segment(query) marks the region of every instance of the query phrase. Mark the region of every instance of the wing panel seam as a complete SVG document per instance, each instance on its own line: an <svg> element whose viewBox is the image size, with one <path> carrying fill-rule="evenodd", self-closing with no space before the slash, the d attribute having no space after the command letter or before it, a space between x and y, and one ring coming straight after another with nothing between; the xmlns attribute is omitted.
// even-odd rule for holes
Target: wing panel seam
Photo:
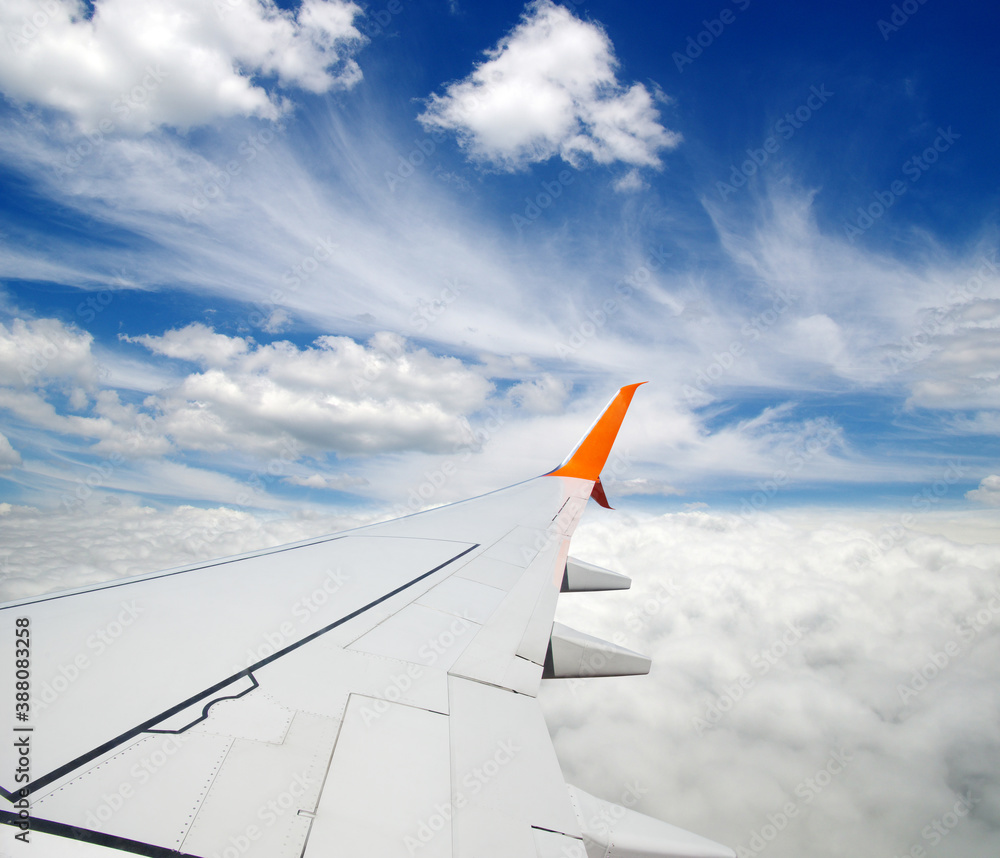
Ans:
<svg viewBox="0 0 1000 858"><path fill-rule="evenodd" d="M95 831L56 821L32 817L30 824L30 830L103 846L149 858L200 858L171 848ZM20 820L17 814L0 810L0 823L19 828Z"/></svg>
<svg viewBox="0 0 1000 858"><path fill-rule="evenodd" d="M93 749L13 792L0 786L0 795L13 803L15 796L26 796L51 783L141 733L152 732L149 728L212 695L241 678L282 657L400 593L480 547L480 543L475 543L439 565L350 613L231 676Z"/></svg>

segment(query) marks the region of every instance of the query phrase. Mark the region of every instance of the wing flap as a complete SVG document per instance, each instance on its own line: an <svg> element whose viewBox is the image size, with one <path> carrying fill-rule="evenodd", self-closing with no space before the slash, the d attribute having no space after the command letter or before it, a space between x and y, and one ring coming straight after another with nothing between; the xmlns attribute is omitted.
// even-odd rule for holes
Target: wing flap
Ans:
<svg viewBox="0 0 1000 858"><path fill-rule="evenodd" d="M455 856L534 856L535 850L532 826L579 836L579 828L546 726L536 702L530 697L453 676L448 683L451 703L451 769L454 815L452 824Z"/></svg>
<svg viewBox="0 0 1000 858"><path fill-rule="evenodd" d="M543 667L530 660L517 656L510 660L499 686L523 695L537 696L543 672Z"/></svg>
<svg viewBox="0 0 1000 858"><path fill-rule="evenodd" d="M385 701L398 702L442 713L448 713L447 676L444 670L386 656L378 656L343 648L335 641L324 636L317 639L257 671L262 692L289 709L312 712L341 719L351 693L379 700L383 703L374 707L372 717L378 718ZM210 717L205 729L213 723ZM253 695L243 699L249 703Z"/></svg>
<svg viewBox="0 0 1000 858"><path fill-rule="evenodd" d="M517 655L543 665L549 641L562 578L562 573L569 547L569 539L562 537L556 539L553 533L552 544L546 548L544 560L538 566L549 575L541 583L537 599L516 652Z"/></svg>
<svg viewBox="0 0 1000 858"><path fill-rule="evenodd" d="M498 607L506 595L505 588L476 582L456 575L446 579L419 598L415 603L469 620L480 625L484 624Z"/></svg>
<svg viewBox="0 0 1000 858"><path fill-rule="evenodd" d="M532 832L536 850L536 858L589 858L582 839L573 837L563 834L533 827ZM600 858L607 858L601 854Z"/></svg>
<svg viewBox="0 0 1000 858"><path fill-rule="evenodd" d="M486 623L468 643L463 652L450 669L451 674L503 687L512 679L517 685L517 690L534 695L538 691L528 683L537 672L517 663L514 659L531 661L540 668L544 662L558 591L558 579L561 575L561 560L567 549L564 537L551 538L543 531L530 531L522 527L508 535L512 543L504 552L512 556L521 546L530 546L533 558ZM478 564L474 559L466 569L466 574ZM536 677L542 677L539 669Z"/></svg>
<svg viewBox="0 0 1000 858"><path fill-rule="evenodd" d="M523 573L525 567L482 556L474 564L470 563L456 573L456 578L473 581L491 586L506 592L511 590Z"/></svg>
<svg viewBox="0 0 1000 858"><path fill-rule="evenodd" d="M599 855L605 858L736 858L736 853L727 847L703 837L622 806L596 798L576 787L568 786L569 792L579 820L588 855ZM634 802L635 796L626 796Z"/></svg>
<svg viewBox="0 0 1000 858"><path fill-rule="evenodd" d="M376 701L352 695L333 757L329 775L312 826L304 858L326 858L334 855L409 858L417 853L428 858L452 858L449 717L392 702L376 722L366 716Z"/></svg>
<svg viewBox="0 0 1000 858"><path fill-rule="evenodd" d="M446 670L457 660L482 626L461 617L415 603L405 607L351 644L348 649L388 657Z"/></svg>
<svg viewBox="0 0 1000 858"><path fill-rule="evenodd" d="M231 849L245 858L299 858L308 833L312 814L316 809L339 726L338 720L298 711L282 743L278 744L236 738L220 769L211 782L202 786L204 796L182 845L183 852L195 855L222 855Z"/></svg>
<svg viewBox="0 0 1000 858"><path fill-rule="evenodd" d="M229 737L198 735L146 735L132 740L126 747L108 755L31 802L31 813L34 818L56 820L65 825L156 845L166 849L179 849L204 796L206 789L220 769L232 745ZM177 796L183 796L183 802L177 802Z"/></svg>

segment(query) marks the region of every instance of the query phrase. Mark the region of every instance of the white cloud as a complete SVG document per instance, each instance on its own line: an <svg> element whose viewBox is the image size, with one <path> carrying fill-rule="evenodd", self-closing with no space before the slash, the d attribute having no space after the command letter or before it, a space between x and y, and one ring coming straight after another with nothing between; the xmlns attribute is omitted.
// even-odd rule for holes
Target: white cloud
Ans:
<svg viewBox="0 0 1000 858"><path fill-rule="evenodd" d="M104 454L117 452L130 456L162 455L170 449L169 441L158 432L135 404L123 404L118 393L104 384L104 372L93 351L94 341L91 334L53 318L31 319L13 318L9 327L0 322L0 373L9 387L0 387L0 407L36 429L69 437L95 441L92 451ZM70 411L82 413L67 413L59 401L64 395Z"/></svg>
<svg viewBox="0 0 1000 858"><path fill-rule="evenodd" d="M20 455L12 446L8 438L4 435L0 433L0 470L4 470L21 464L22 460Z"/></svg>
<svg viewBox="0 0 1000 858"><path fill-rule="evenodd" d="M920 259L904 260L851 244L839 235L824 232L817 223L814 199L818 192L794 187L788 180L765 183L743 206L721 205L713 196L702 199L730 259L744 275L754 279L761 294L787 294L789 308L762 325L749 338L742 335L745 316L734 327L719 308L715 329L753 355L751 361L741 358L719 383L798 385L808 388L843 381L883 390L899 386L910 390L910 404L931 408L994 409L1000 406L1000 354L995 333L1000 324L1000 278L995 252L986 241L959 259L932 245ZM719 348L714 337L708 343Z"/></svg>
<svg viewBox="0 0 1000 858"><path fill-rule="evenodd" d="M975 810L948 833L950 855L992 854L1000 841L1000 687L995 668L1000 636L1000 590L996 587L996 516L942 514L907 517L907 511L810 510L774 517L691 512L633 521L618 513L589 518L574 537L572 555L632 576L632 591L560 598L558 619L577 629L620 642L653 658L649 677L551 682L540 695L567 780L613 801L629 782L647 788L639 809L749 852L751 837L790 801L797 813L766 838L766 855L827 857L848 854L906 855L914 844L928 845L921 832L971 789ZM817 776L839 748L852 755L843 770Z"/></svg>
<svg viewBox="0 0 1000 858"><path fill-rule="evenodd" d="M544 373L540 377L515 384L507 391L507 398L519 408L528 413L535 414L563 414L572 384L567 380L558 378L549 373Z"/></svg>
<svg viewBox="0 0 1000 858"><path fill-rule="evenodd" d="M958 323L952 326L952 331L937 333L929 339L929 345L919 357L919 373L912 383L911 403L922 407L950 409L1000 409L1000 339L996 328L987 328ZM1000 321L1000 302L992 302L995 322Z"/></svg>
<svg viewBox="0 0 1000 858"><path fill-rule="evenodd" d="M1000 435L1000 411L977 412L971 415L960 414L950 417L948 424L951 429L961 434L986 435Z"/></svg>
<svg viewBox="0 0 1000 858"><path fill-rule="evenodd" d="M147 405L158 410L157 427L183 449L214 451L236 449L272 455L289 454L296 460L303 452L350 454L414 449L435 452L451 450L465 437L461 418L481 408L493 386L476 371L455 358L438 357L423 349L415 349L396 334L377 334L366 346L346 337L322 336L311 346L300 349L286 340L259 347L242 338L221 335L202 325L193 325L158 336L133 338L154 351L176 357L201 360L205 371L186 376L179 385L147 400Z"/></svg>
<svg viewBox="0 0 1000 858"><path fill-rule="evenodd" d="M965 497L970 500L990 506L1000 506L1000 475L990 475L981 480L979 487L966 493Z"/></svg>
<svg viewBox="0 0 1000 858"><path fill-rule="evenodd" d="M285 483L316 489L339 491L349 491L368 484L368 480L362 477L345 474L333 475L322 475L318 473L314 473L307 476L291 476L284 479Z"/></svg>
<svg viewBox="0 0 1000 858"><path fill-rule="evenodd" d="M608 258L586 253L578 235L571 255L563 238L548 234L545 253L514 253L490 222L446 206L430 168L415 173L396 194L365 185L375 198L370 210L347 190L343 195L319 188L310 179L310 165L291 138L277 134L206 212L203 227L179 229L175 203L191 197L187 165L213 163L180 148L184 140L149 140L134 149L163 156L118 166L119 172L100 178L97 152L73 174L74 193L58 199L173 246L169 260L156 250L136 256L136 282L181 282L236 301L256 301L262 316L270 311L267 295L326 238L340 245L301 285L276 299L304 325L351 334L359 348L374 326L406 332L418 303L439 298L446 281L466 287L422 333L436 353L457 354L491 367L477 374L521 381L545 370L561 381L574 380L575 396L594 397L597 410L617 384L649 377L668 401L646 412L652 428L633 456L654 464L640 474L697 494L696 483L730 474L769 478L781 469L802 481L920 480L929 468L900 456L873 460L832 447L793 473L804 438L781 447L759 434L718 429L731 419L722 414L691 413L692 402L676 394L705 373L704 400L740 398L751 386L775 392L771 402L797 398L800 390L844 391L844 387L895 396L917 388L931 402L921 379L962 384L962 366L934 362L958 328L942 329L932 343L906 350L897 369L887 359L905 340L924 339L921 314L945 306L967 333L987 346L995 276L983 262L984 284L962 304L949 296L978 266L930 254L922 260L891 260L822 233L813 219L811 202L791 194L763 207L759 221L720 226L727 255L716 270L692 271L677 252L623 301L613 284L646 264L647 248L636 254L629 238L601 245ZM187 366L147 353L140 374L99 352L116 388L131 387L170 401L155 431L177 430L178 448L220 449L232 439L236 449L279 455L283 432L257 397L288 394L290 385L264 368L252 369L241 336L215 341L238 356L233 366L217 354L207 366L224 372L197 382ZM533 421L518 412L502 431L513 438L477 457L477 466L495 460L498 475L518 455L542 458L537 471L554 466L593 418L574 404L566 420ZM335 150L337 163L361 164L375 178L400 157L369 128L370 152L322 111L317 119ZM321 402L301 425L310 450L327 449L344 431L355 450L359 439L346 427L326 436L322 413L337 406ZM536 441L541 426L566 426L569 444L547 457ZM303 373L319 349L315 344L293 362L278 356L272 370ZM559 362L551 360L554 348L582 330L585 345ZM792 296L745 336L741 328L776 305L775 288ZM233 154L254 123L233 123L226 138ZM609 296L619 304L603 326L590 321ZM515 354L516 360L494 371L489 352ZM87 265L110 270L110 256L88 252ZM362 420L353 404L342 410L349 425L360 429ZM437 453L453 450L455 434L438 435ZM292 413L306 413L307 393L294 393ZM9 430L10 440L27 460L36 454ZM87 206L94 187L109 193L96 209ZM378 402L407 401L375 385ZM173 226L148 213L146 203L173 216ZM250 402L237 401L242 378L250 379ZM735 341L746 351L730 362L725 353ZM976 424L987 429L997 419L983 411ZM331 392L317 372L312 392ZM392 221L399 241L388 241L384 223ZM389 409L390 420L406 421L406 411ZM388 462L386 479L395 478L398 463ZM433 420L416 444L434 435ZM122 390L122 403L141 402ZM372 494L387 498L385 481ZM451 417L471 412L446 406ZM118 150L103 150L112 163ZM376 426L364 441L380 437Z"/></svg>
<svg viewBox="0 0 1000 858"><path fill-rule="evenodd" d="M637 168L629 171L617 179L613 184L615 190L622 193L630 193L648 189L649 185L641 176Z"/></svg>
<svg viewBox="0 0 1000 858"><path fill-rule="evenodd" d="M367 479L304 473L294 464L304 457L367 455L397 451L452 452L472 437L468 419L484 406L493 387L478 367L414 347L398 335L383 333L362 344L345 337L324 336L303 349L284 341L262 346L247 338L225 336L200 323L154 335L122 336L162 358L200 364L200 372L161 372L157 379L145 378L145 398L114 386L118 372L91 382L96 373L91 337L53 319L11 321L9 328L0 324L0 361L13 381L26 353L44 356L19 388L0 387L0 412L5 412L14 431L6 431L17 447L0 445L0 467L23 464L22 455L28 458L26 486L40 502L52 504L76 490L75 474L96 467L114 471L100 478L100 497L116 492L230 502L241 491L240 474L277 463L288 484L351 491L369 485ZM282 506L265 488L251 505ZM255 456L269 459L266 465L255 464ZM167 456L174 461L146 462Z"/></svg>
<svg viewBox="0 0 1000 858"><path fill-rule="evenodd" d="M217 334L210 328L200 323L192 323L181 329L169 330L161 336L142 335L134 337L123 334L119 335L123 341L140 344L157 354L172 358L200 363L206 366L227 364L236 357L247 353L248 345L244 339Z"/></svg>
<svg viewBox="0 0 1000 858"><path fill-rule="evenodd" d="M81 388L73 388L70 392L68 399L69 407L74 410L79 411L85 410L89 404L89 400L85 391Z"/></svg>
<svg viewBox="0 0 1000 858"><path fill-rule="evenodd" d="M613 480L605 481L605 488L613 495L622 496L645 495L678 495L684 493L666 481L645 478L633 478L624 480Z"/></svg>
<svg viewBox="0 0 1000 858"><path fill-rule="evenodd" d="M576 167L590 159L603 165L619 161L637 166L660 167L659 151L676 147L681 137L660 125L653 97L643 85L622 86L615 77L617 63L610 40L598 24L582 21L565 8L544 0L529 3L519 25L495 47L465 80L447 85L444 95L433 94L420 120L427 127L454 131L473 159L512 171L557 155Z"/></svg>
<svg viewBox="0 0 1000 858"><path fill-rule="evenodd" d="M702 430L678 444L680 456L662 450L651 456L643 450L643 457L662 462L676 460L671 469L690 479L693 474L727 473L731 478L751 475L770 477L781 488L801 480L822 478L825 474L839 480L871 480L870 463L855 461L841 426L829 417L795 419L795 404L786 403L780 406L766 408L757 415L731 423L711 432Z"/></svg>
<svg viewBox="0 0 1000 858"><path fill-rule="evenodd" d="M94 416L64 415L42 393L33 391L17 391L0 387L0 408L8 411L36 429L69 437L94 440L93 453L119 453L129 456L151 456L162 455L170 450L170 442L151 425L152 420L142 418L142 413L133 405L123 405L115 391L103 390L98 393L93 408Z"/></svg>
<svg viewBox="0 0 1000 858"><path fill-rule="evenodd" d="M97 0L91 17L80 0L11 0L0 6L0 27L6 35L0 50L0 88L13 100L65 111L86 131L148 131L163 124L183 129L233 115L275 119L288 109L279 93L260 82L273 76L281 88L298 87L318 94L337 86L352 87L362 76L351 54L364 40L353 22L361 7L343 0L306 0L296 12L281 9L269 0L220 0L214 3L197 0Z"/></svg>
<svg viewBox="0 0 1000 858"><path fill-rule="evenodd" d="M98 377L98 366L91 353L93 338L89 333L55 319L28 319L14 318L9 327L0 322L0 375L6 384L22 388L54 382L70 382L92 388Z"/></svg>
<svg viewBox="0 0 1000 858"><path fill-rule="evenodd" d="M382 176L398 167L400 141L379 124L346 122L337 107L320 104L311 115L327 142L322 159L330 184L316 182L317 152L306 150L295 130L262 132L257 122L236 120L221 125L208 147L187 136L157 135L140 140L108 139L82 159L72 148L74 169L67 167L68 151L80 140L52 134L51 125L23 117L0 127L0 146L23 171L31 173L64 205L153 238L153 244L129 260L129 276L142 284L179 283L204 295L218 295L248 305L244 322L256 330L287 329L287 313L299 325L366 338L377 328L433 338L450 353L553 351L553 332L547 317L554 277L569 276L561 259L541 260L512 253L509 218L499 225L454 195L429 166L418 168L394 194ZM0 273L7 277L52 279L62 283L98 280L122 261L106 259L100 249L60 243L59 236L49 236L49 247L72 271L41 269L39 260L0 256ZM455 282L465 290L428 324L419 308L453 296ZM220 168L232 159L239 174L221 180ZM190 224L183 215L202 204ZM527 315L522 308L529 299L536 311Z"/></svg>
<svg viewBox="0 0 1000 858"><path fill-rule="evenodd" d="M184 505L165 512L146 507L125 505L100 508L81 506L70 513L62 509L41 511L29 507L12 505L4 513L5 526L0 531L0 602L59 589L65 589L117 578L292 542L305 537L333 532L362 523L358 518L349 516L293 515L287 518L259 517L248 511L229 508L204 509ZM184 479L175 472L159 471L154 474L157 478Z"/></svg>
<svg viewBox="0 0 1000 858"><path fill-rule="evenodd" d="M789 324L785 335L776 346L780 350L801 355L809 354L812 359L835 369L846 364L846 349L841 327L826 314L816 314L803 318L799 318Z"/></svg>
<svg viewBox="0 0 1000 858"><path fill-rule="evenodd" d="M276 308L269 313L262 323L262 329L266 332L272 334L280 333L288 328L292 320L291 316L287 311L282 308Z"/></svg>

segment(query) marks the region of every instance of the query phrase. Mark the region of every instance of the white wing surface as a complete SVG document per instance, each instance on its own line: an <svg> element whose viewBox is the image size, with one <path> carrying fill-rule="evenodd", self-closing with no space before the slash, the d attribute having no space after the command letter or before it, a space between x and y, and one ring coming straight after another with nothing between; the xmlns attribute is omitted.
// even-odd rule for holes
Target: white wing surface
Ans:
<svg viewBox="0 0 1000 858"><path fill-rule="evenodd" d="M622 388L574 453L554 472L478 498L381 524L248 554L0 606L0 629L11 655L0 660L0 688L10 689L11 731L0 747L0 815L7 852L28 856L191 856L195 858L330 858L340 856L451 858L637 858L641 856L733 856L729 849L565 785L536 697L542 678L646 673L647 658L552 622L560 591L618 589L629 583L622 576L568 558L570 539L590 496L604 502L599 476L637 384Z"/></svg>

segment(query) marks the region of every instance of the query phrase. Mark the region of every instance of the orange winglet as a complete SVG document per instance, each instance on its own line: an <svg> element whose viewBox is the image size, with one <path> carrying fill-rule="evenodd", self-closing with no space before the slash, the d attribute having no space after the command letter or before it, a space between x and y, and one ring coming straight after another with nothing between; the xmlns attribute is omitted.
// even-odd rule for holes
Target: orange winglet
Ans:
<svg viewBox="0 0 1000 858"><path fill-rule="evenodd" d="M546 475L573 477L597 481L605 464L636 389L646 382L642 382L622 387L591 429L567 459L556 469Z"/></svg>

